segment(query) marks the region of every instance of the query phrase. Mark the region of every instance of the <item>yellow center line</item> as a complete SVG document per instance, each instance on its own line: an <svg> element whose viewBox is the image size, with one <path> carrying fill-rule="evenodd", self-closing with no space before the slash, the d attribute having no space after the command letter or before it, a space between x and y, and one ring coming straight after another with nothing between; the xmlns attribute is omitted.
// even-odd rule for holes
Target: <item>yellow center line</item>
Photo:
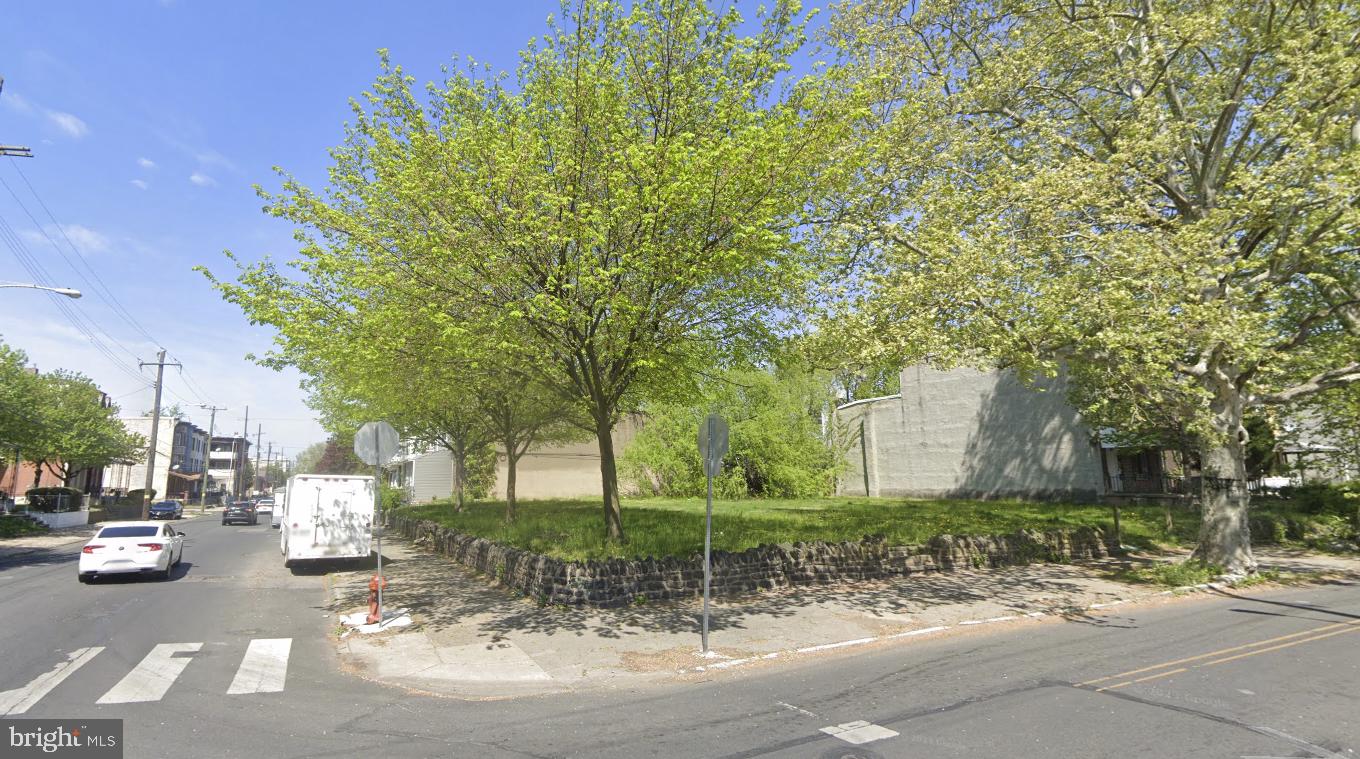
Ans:
<svg viewBox="0 0 1360 759"><path fill-rule="evenodd" d="M1187 671L1188 668L1180 668L1136 679L1122 682L1112 685L1096 689L1097 693L1126 686L1132 684L1160 678Z"/></svg>
<svg viewBox="0 0 1360 759"><path fill-rule="evenodd" d="M1216 650L1194 656L1183 658L1078 683L1076 687L1084 687L1107 681L1196 661L1203 659L1288 640L1339 628L1346 628L1360 625L1360 619L1346 622L1336 623L1240 645Z"/></svg>
<svg viewBox="0 0 1360 759"><path fill-rule="evenodd" d="M1210 666L1258 654L1289 647L1303 643L1310 642L1349 632L1355 632L1360 631L1360 627L1350 627L1346 629L1338 630L1308 638L1276 645L1270 647L1207 662L1196 666Z"/></svg>

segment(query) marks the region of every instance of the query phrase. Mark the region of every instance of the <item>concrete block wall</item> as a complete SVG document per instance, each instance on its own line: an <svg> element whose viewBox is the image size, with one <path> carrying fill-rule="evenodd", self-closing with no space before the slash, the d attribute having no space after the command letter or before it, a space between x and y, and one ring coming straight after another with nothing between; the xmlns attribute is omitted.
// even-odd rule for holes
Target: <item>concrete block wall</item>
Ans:
<svg viewBox="0 0 1360 759"><path fill-rule="evenodd" d="M764 545L738 552L714 551L712 591L715 596L728 597L787 587L885 579L923 572L976 569L1049 560L1101 559L1120 549L1097 528L1082 528L1070 531L1024 531L1009 535L977 537L940 535L921 545L889 546L880 537L837 543L814 542ZM398 513L389 516L389 525L399 533L496 580L504 586L543 603L611 607L627 605L641 600L656 601L701 597L703 585L703 556L623 559L568 562L464 534L426 520L415 520Z"/></svg>
<svg viewBox="0 0 1360 759"><path fill-rule="evenodd" d="M900 395L843 405L838 411L840 421L852 434L863 428L862 443L851 446L838 492L844 495L1095 500L1103 490L1099 452L1078 413L1067 403L1062 379L1045 380L1029 388L1008 371L983 372L966 367L943 371L919 364L902 370Z"/></svg>

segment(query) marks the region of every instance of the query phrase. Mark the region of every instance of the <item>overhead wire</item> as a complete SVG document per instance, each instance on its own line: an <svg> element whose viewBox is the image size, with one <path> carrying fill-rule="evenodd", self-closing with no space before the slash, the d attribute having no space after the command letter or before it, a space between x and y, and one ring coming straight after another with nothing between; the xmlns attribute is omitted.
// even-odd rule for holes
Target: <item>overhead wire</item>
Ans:
<svg viewBox="0 0 1360 759"><path fill-rule="evenodd" d="M160 343L142 326L122 304L90 264L84 255L67 234L65 226L60 223L29 180L18 163L11 156L10 163L29 191L80 262L93 278L93 283L71 262L32 215L28 214L38 228L44 234L72 268L115 313L149 341L159 347ZM20 201L20 207L28 213L27 208ZM11 194L19 201L14 192L10 190Z"/></svg>
<svg viewBox="0 0 1360 759"><path fill-rule="evenodd" d="M94 349L108 360L113 366L129 376L144 384L151 384L147 378L124 362L96 333L95 328L65 301L65 296L49 292L52 302L74 328L86 338ZM38 259L30 252L4 216L0 213L0 238L12 252L15 258L34 280L36 284L48 286L54 281Z"/></svg>

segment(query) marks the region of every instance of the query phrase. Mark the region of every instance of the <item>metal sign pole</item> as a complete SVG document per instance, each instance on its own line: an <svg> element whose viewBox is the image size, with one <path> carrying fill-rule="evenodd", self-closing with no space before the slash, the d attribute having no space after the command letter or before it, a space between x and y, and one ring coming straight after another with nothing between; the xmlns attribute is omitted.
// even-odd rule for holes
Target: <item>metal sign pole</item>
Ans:
<svg viewBox="0 0 1360 759"><path fill-rule="evenodd" d="M380 466L375 463L374 470L374 490L377 519L376 525L377 529L376 539L377 545L377 571L378 581L377 588L378 610L378 623L380 627L384 619L383 592L384 579L382 569L382 504L381 493L379 488ZM375 425L372 431L374 450L377 451L379 445L378 440L379 430Z"/></svg>

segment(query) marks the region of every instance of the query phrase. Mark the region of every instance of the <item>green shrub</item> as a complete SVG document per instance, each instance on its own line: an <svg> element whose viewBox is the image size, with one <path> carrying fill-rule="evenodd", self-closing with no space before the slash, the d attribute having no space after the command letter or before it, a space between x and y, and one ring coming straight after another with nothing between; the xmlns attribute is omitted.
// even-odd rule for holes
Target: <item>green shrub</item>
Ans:
<svg viewBox="0 0 1360 759"><path fill-rule="evenodd" d="M730 447L713 485L717 498L767 497L772 498L804 498L830 495L843 458L835 449L838 436L822 418L834 403L828 379L796 366L789 369L764 369L732 370L704 385L707 398L697 404L655 403L646 409L647 421L621 457L623 475L637 483L644 493L673 497L699 497L705 494L707 484L696 445L696 434L702 420L711 409L730 424Z"/></svg>
<svg viewBox="0 0 1360 759"><path fill-rule="evenodd" d="M36 512L49 513L60 511L79 511L83 496L79 489L66 487L43 487L28 489L25 494L28 502L28 510Z"/></svg>
<svg viewBox="0 0 1360 759"><path fill-rule="evenodd" d="M1323 483L1312 483L1285 489L1281 492L1290 500L1295 511L1311 514L1344 514L1349 516L1355 512L1360 503L1360 481L1341 484Z"/></svg>

